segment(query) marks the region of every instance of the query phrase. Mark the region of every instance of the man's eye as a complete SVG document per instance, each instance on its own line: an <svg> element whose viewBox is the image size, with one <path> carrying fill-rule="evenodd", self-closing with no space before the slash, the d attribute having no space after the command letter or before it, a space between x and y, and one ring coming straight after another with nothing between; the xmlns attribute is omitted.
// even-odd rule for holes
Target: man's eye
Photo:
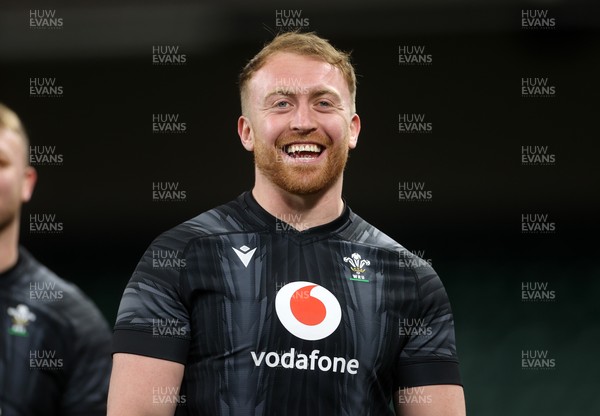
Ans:
<svg viewBox="0 0 600 416"><path fill-rule="evenodd" d="M330 107L331 105L331 103L327 101L319 101L318 104L319 106L324 107Z"/></svg>
<svg viewBox="0 0 600 416"><path fill-rule="evenodd" d="M275 106L279 108L287 108L289 105L290 104L286 101L280 101L276 103Z"/></svg>

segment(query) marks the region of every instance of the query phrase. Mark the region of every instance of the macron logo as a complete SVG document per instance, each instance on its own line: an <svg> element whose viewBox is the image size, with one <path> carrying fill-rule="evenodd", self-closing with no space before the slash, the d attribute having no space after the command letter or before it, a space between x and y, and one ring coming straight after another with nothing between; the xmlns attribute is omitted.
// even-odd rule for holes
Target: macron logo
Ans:
<svg viewBox="0 0 600 416"><path fill-rule="evenodd" d="M245 245L244 245L238 249L237 250L234 246L232 248L245 267L247 268L248 265L254 254L256 250L256 247L252 249L251 249Z"/></svg>

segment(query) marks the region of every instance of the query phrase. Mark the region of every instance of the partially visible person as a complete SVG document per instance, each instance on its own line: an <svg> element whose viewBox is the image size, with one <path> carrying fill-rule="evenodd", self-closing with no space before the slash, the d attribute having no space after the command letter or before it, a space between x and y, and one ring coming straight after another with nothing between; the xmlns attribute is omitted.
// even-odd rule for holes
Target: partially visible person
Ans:
<svg viewBox="0 0 600 416"><path fill-rule="evenodd" d="M111 337L108 325L95 305L76 286L61 279L41 264L18 243L21 205L31 198L37 176L35 169L29 165L29 142L21 122L16 114L0 103L0 416L93 416L106 414L106 402L111 364L110 345Z"/></svg>

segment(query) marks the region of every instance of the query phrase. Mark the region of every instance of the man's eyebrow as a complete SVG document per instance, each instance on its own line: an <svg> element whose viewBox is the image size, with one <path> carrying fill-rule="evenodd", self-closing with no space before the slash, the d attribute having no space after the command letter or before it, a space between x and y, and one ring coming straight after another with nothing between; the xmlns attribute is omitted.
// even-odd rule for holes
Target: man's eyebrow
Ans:
<svg viewBox="0 0 600 416"><path fill-rule="evenodd" d="M310 95L314 97L326 95L333 95L336 99L340 99L341 101L341 96L335 91L331 89L329 89L323 88L325 89L320 89L310 92Z"/></svg>
<svg viewBox="0 0 600 416"><path fill-rule="evenodd" d="M290 90L292 89L287 90L283 87L281 87L271 92L265 96L264 101L268 100L272 97L277 95L278 96L291 96L296 95L294 91Z"/></svg>
<svg viewBox="0 0 600 416"><path fill-rule="evenodd" d="M306 95L306 92L298 92L298 90L293 87L288 87L283 86L279 87L265 96L264 101L268 101L271 97L276 96L281 96L288 97L298 95ZM341 95L334 90L325 88L321 88L316 90L310 91L307 93L312 97L316 97L326 95L333 95L336 99L341 100Z"/></svg>

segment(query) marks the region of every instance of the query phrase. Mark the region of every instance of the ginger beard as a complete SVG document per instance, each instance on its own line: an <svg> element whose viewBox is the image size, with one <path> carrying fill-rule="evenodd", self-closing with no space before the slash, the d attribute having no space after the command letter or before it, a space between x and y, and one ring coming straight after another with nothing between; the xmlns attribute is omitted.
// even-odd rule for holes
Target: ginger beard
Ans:
<svg viewBox="0 0 600 416"><path fill-rule="evenodd" d="M314 194L331 186L342 174L347 162L349 151L347 142L348 138L334 143L325 136L316 134L308 135L290 135L278 138L273 146L267 145L262 139L255 140L254 151L255 165L273 184L290 193L301 195ZM325 158L318 163L304 163L291 161L281 150L286 145L292 143L314 143L319 144L325 149L319 157Z"/></svg>

